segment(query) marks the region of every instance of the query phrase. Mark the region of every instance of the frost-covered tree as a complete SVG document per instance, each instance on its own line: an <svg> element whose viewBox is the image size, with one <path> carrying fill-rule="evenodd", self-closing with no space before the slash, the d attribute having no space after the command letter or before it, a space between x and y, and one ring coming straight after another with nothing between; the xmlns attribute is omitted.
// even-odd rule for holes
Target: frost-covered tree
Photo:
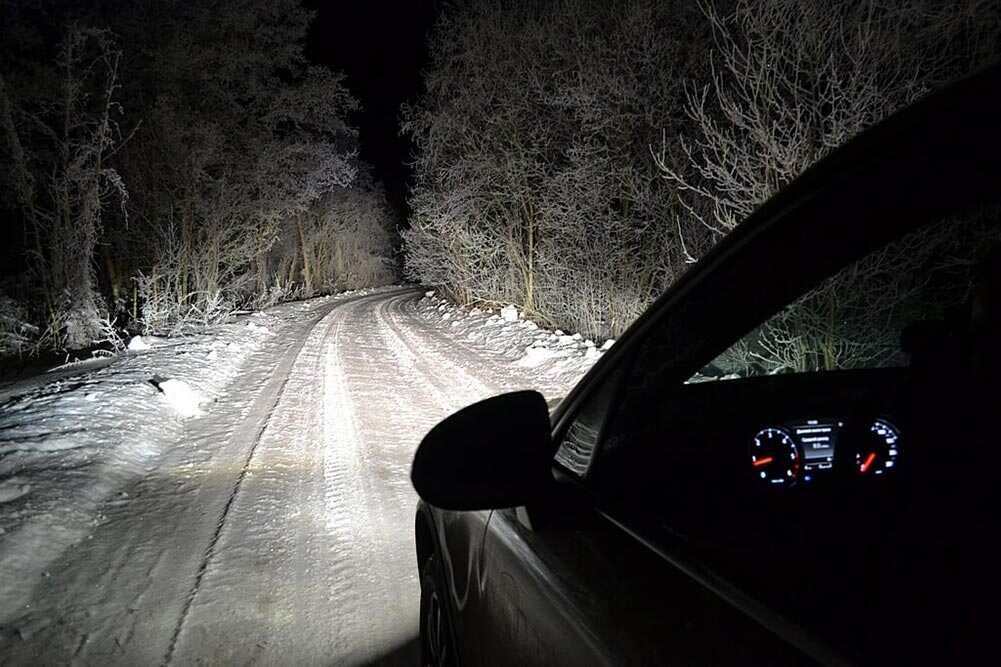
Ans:
<svg viewBox="0 0 1001 667"><path fill-rule="evenodd" d="M749 216L755 208L836 147L936 87L978 68L1001 53L1001 7L975 0L944 4L928 0L839 3L794 0L738 1L730 7L703 5L713 31L712 78L705 86L689 86L685 111L696 130L681 138L681 152L662 151L657 160L666 179L679 190L683 211L676 220L687 248L707 248ZM928 269L949 240L926 234L891 247L850 268L801 299L745 341L741 364L757 364L769 371L830 369L882 363L899 348L894 322L908 306L909 297L919 293L908 269Z"/></svg>
<svg viewBox="0 0 1001 667"><path fill-rule="evenodd" d="M439 286L463 303L516 303L534 318L602 336L618 334L673 277L684 261L664 213L672 208L671 188L659 178L648 147L660 138L665 116L688 122L676 109L687 79L698 74L701 19L682 3L620 0L612 2L462 2L447 6L430 36L431 65L425 75L425 95L404 113L404 127L416 144L411 226L405 237L407 271L413 279Z"/></svg>
<svg viewBox="0 0 1001 667"><path fill-rule="evenodd" d="M280 298L309 295L345 282L331 279L320 246L366 248L358 275L380 281L384 279L365 252L393 253L381 240L387 232L381 191L363 178L358 188L353 185L362 167L356 158L357 137L347 118L358 107L339 73L308 63L302 49L312 16L298 0L102 0L38 0L32 3L0 3L0 33L5 47L0 56L0 157L10 166L0 177L0 211L11 216L10 228L27 228L25 240L37 277L5 290L20 299L4 312L29 313L31 322L60 335L45 342L51 347L86 345L108 331L108 318L165 333L224 319L234 307L259 305ZM358 223L376 225L372 230L350 228L327 214L329 203L347 191L368 193L362 199L378 209L357 218ZM56 54L54 35L72 25L102 26L101 30L76 30L81 36ZM49 305L44 313L22 308L41 294Z"/></svg>
<svg viewBox="0 0 1001 667"><path fill-rule="evenodd" d="M384 189L366 173L362 173L351 186L335 188L325 195L310 211L307 217L306 234L304 238L305 255L311 257L321 289L330 291L388 284L395 279L394 247L396 219L388 205Z"/></svg>
<svg viewBox="0 0 1001 667"><path fill-rule="evenodd" d="M389 284L396 278L394 252L396 217L389 207L382 185L373 181L368 167L363 167L351 185L331 189L292 225L285 227L264 260L270 275L270 288L258 294L262 304L271 304L286 299L306 296L317 291L328 292ZM303 280L305 266L309 267L310 283Z"/></svg>
<svg viewBox="0 0 1001 667"><path fill-rule="evenodd" d="M30 68L15 69L11 79L0 73L0 124L9 172L9 193L28 227L27 242L31 242L31 267L40 286L53 347L83 348L101 338L107 311L99 294L94 267L95 251L112 197L123 205L128 195L123 181L109 160L120 141L119 69L121 53L109 31L72 25L66 27L52 62L40 61Z"/></svg>
<svg viewBox="0 0 1001 667"><path fill-rule="evenodd" d="M267 259L271 247L287 226L301 236L304 215L329 191L349 184L355 176L355 132L347 125L347 114L358 107L337 73L308 64L302 53L302 44L311 16L297 1L229 0L224 11L215 2L173 3L171 13L135 12L135 34L157 33L146 80L139 84L157 102L148 119L152 127L127 150L128 171L145 185L147 208L138 215L154 232L141 284L147 304L171 305L173 316L226 310L225 305L243 302L270 291L272 276ZM300 278L307 294L317 291L308 255L300 256Z"/></svg>

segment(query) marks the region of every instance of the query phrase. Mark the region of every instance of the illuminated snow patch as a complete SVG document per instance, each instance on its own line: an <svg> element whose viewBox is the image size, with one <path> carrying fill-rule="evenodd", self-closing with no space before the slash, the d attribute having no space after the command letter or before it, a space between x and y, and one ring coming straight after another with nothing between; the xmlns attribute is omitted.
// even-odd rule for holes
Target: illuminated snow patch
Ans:
<svg viewBox="0 0 1001 667"><path fill-rule="evenodd" d="M13 477L0 482L0 503L6 503L17 499L29 493L31 486L19 478Z"/></svg>
<svg viewBox="0 0 1001 667"><path fill-rule="evenodd" d="M172 409L183 417L195 417L203 414L200 406L205 400L200 394L189 385L181 380L168 379L159 382L157 386Z"/></svg>
<svg viewBox="0 0 1001 667"><path fill-rule="evenodd" d="M151 349L151 345L141 336L136 335L131 339L128 345L128 350L133 352L140 351L145 351Z"/></svg>
<svg viewBox="0 0 1001 667"><path fill-rule="evenodd" d="M556 356L556 353L550 349L542 347L528 347L523 357L515 362L517 366L526 367L535 367Z"/></svg>

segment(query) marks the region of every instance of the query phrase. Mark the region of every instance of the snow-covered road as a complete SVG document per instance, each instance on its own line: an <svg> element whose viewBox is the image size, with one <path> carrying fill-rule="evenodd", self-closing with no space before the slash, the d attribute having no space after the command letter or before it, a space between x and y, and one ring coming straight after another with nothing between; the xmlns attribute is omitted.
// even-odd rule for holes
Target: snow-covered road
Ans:
<svg viewBox="0 0 1001 667"><path fill-rule="evenodd" d="M94 515L86 536L62 537L66 547L37 553L38 580L29 581L32 555L11 556L19 547L14 533L1 554L25 580L3 582L0 622L0 658L4 663L159 664L417 664L418 584L413 542L415 496L408 479L409 465L418 440L439 419L462 406L499 391L533 385L553 396L587 365L581 352L561 367L538 368L537 354L523 354L525 340L568 339L485 315L456 327L415 290L398 289L314 303L270 324L275 333L254 348L203 415L186 420L167 436L173 441L144 468L80 511ZM476 331L506 326L515 333L515 354L490 347ZM37 522L24 524L23 535L42 530Z"/></svg>

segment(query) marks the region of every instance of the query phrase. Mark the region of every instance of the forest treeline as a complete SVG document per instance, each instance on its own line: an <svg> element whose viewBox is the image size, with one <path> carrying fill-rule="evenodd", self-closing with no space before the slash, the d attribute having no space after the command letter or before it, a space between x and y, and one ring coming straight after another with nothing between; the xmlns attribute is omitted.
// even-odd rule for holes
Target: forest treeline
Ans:
<svg viewBox="0 0 1001 667"><path fill-rule="evenodd" d="M409 224L403 235L406 276L468 305L514 304L540 323L597 338L616 337L659 295L754 209L824 155L892 112L1001 55L1001 4L979 0L862 0L844 3L800 0L452 0L441 3L430 35L423 93L401 110L401 130L414 142ZM335 290L389 282L394 276L395 223L380 186L357 156L357 133L348 120L358 107L339 73L308 63L301 49L311 17L298 0L109 0L98 2L0 0L0 160L0 210L5 224L4 274L0 289L0 353L80 348L115 338L121 329L171 334L223 319L232 311ZM880 352L879 323L868 317L907 288L885 284L898 265L922 266L948 239L927 239L918 247L892 248L853 273L852 283L809 294L774 329L758 332L754 354L770 368L840 367ZM832 331L834 306L858 319L842 318Z"/></svg>
<svg viewBox="0 0 1001 667"><path fill-rule="evenodd" d="M404 111L404 127L416 145L411 227L405 233L405 269L413 280L440 287L461 304L515 303L534 320L601 338L617 336L656 297L762 202L835 147L929 91L995 60L1001 51L1001 4L976 0L860 0L852 3L815 0L715 0L459 1L447 4L432 31L424 95ZM869 353L849 349L827 324L831 294L810 294L794 314L799 348L781 342L780 330L762 338L758 356L769 354L770 369L845 365ZM887 264L914 258L913 249L899 248L859 271L852 289L837 290L836 299L857 299L859 303L837 304L842 312L872 312L867 278L888 276Z"/></svg>
<svg viewBox="0 0 1001 667"><path fill-rule="evenodd" d="M348 120L358 106L339 73L307 62L302 51L311 16L298 0L172 0L81 2L42 0L29 3L0 1L0 161L0 209L4 222L4 273L0 291L0 354L86 348L102 341L119 342L121 330L173 334L224 319L236 308L262 307L288 299L393 281L396 221L370 169L357 159L357 133Z"/></svg>

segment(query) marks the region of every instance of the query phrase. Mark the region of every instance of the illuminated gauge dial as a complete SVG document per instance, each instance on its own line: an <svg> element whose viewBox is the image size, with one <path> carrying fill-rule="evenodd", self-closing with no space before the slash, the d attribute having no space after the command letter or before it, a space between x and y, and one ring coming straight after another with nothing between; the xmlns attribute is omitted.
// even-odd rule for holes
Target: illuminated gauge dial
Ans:
<svg viewBox="0 0 1001 667"><path fill-rule="evenodd" d="M751 466L755 475L764 483L777 486L788 486L793 484L799 479L801 470L801 458L797 447L789 433L779 428L766 428L755 435L750 447Z"/></svg>
<svg viewBox="0 0 1001 667"><path fill-rule="evenodd" d="M899 431L888 421L881 419L876 419L869 427L865 433L855 455L855 467L858 474L865 477L878 477L886 474L897 465L899 454Z"/></svg>

